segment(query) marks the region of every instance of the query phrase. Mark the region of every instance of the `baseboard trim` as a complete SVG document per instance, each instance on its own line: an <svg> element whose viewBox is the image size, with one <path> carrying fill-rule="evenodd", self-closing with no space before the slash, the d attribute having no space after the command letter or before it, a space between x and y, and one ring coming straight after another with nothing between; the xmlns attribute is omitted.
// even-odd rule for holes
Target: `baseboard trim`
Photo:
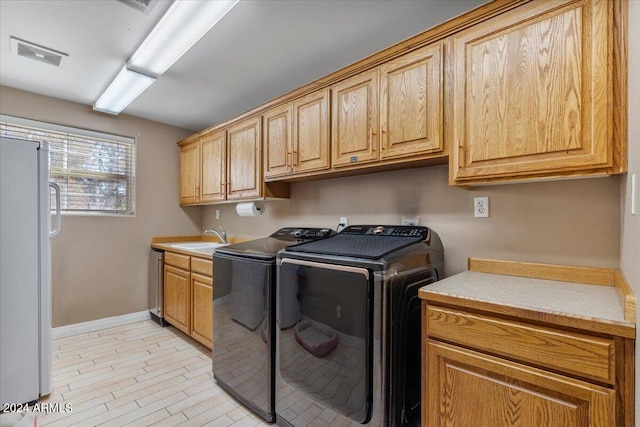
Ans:
<svg viewBox="0 0 640 427"><path fill-rule="evenodd" d="M52 328L52 339L62 338L100 330L119 326L127 324L147 320L151 318L148 310L124 315L111 317L85 322Z"/></svg>

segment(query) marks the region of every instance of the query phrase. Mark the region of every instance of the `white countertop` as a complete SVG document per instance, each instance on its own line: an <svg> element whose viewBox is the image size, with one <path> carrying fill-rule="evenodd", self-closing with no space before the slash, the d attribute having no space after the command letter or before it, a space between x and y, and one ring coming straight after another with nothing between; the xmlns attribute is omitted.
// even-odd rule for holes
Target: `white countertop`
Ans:
<svg viewBox="0 0 640 427"><path fill-rule="evenodd" d="M590 318L595 318L619 322L625 322L624 312L615 287L566 282L466 271L422 288L426 291L518 307L526 309L538 310Z"/></svg>

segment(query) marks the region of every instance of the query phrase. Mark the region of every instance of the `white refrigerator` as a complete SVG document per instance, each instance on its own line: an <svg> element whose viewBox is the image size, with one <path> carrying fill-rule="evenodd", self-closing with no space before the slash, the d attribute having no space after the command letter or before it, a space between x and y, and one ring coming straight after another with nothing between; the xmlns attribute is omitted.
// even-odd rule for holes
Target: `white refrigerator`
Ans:
<svg viewBox="0 0 640 427"><path fill-rule="evenodd" d="M51 271L50 238L58 234L60 227L60 194L58 186L49 182L49 157L48 144L39 142L0 138L0 404L12 403L16 404L35 401L41 396L49 394L52 388L51 371ZM55 229L51 230L51 187L55 189L56 201Z"/></svg>

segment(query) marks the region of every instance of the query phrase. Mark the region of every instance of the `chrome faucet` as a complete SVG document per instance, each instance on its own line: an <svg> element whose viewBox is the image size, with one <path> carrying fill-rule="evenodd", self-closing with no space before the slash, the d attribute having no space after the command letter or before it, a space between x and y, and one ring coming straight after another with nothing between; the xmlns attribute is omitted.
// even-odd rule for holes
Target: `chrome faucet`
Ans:
<svg viewBox="0 0 640 427"><path fill-rule="evenodd" d="M225 230L221 225L220 227L221 233L217 231L214 229L208 229L204 231L205 235L209 234L213 234L217 236L221 241L222 243L227 244L227 235Z"/></svg>

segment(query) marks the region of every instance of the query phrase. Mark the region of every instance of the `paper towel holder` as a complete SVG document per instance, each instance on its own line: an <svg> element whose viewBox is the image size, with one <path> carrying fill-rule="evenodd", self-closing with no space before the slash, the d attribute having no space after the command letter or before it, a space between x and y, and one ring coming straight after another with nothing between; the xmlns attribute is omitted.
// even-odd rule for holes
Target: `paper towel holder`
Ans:
<svg viewBox="0 0 640 427"><path fill-rule="evenodd" d="M236 211L239 216L246 217L253 217L262 215L266 209L263 203L259 202L245 202L243 203L238 203L236 206Z"/></svg>

